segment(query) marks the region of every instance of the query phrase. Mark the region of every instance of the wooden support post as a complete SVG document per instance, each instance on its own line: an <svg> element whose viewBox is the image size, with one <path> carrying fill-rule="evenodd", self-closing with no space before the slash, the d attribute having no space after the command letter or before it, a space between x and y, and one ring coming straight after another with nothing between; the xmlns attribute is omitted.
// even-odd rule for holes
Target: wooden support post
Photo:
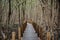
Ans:
<svg viewBox="0 0 60 40"><path fill-rule="evenodd" d="M41 40L40 32L41 32L39 28L39 40Z"/></svg>
<svg viewBox="0 0 60 40"><path fill-rule="evenodd" d="M54 33L52 36L52 40L54 40Z"/></svg>
<svg viewBox="0 0 60 40"><path fill-rule="evenodd" d="M7 35L4 34L3 37L4 40L6 40L7 36Z"/></svg>
<svg viewBox="0 0 60 40"><path fill-rule="evenodd" d="M56 35L56 40L58 40L58 35L59 37L58 33L58 31Z"/></svg>
<svg viewBox="0 0 60 40"><path fill-rule="evenodd" d="M43 33L42 35L43 31L41 27L39 30L39 36L41 40L43 40Z"/></svg>
<svg viewBox="0 0 60 40"><path fill-rule="evenodd" d="M22 28L18 27L18 40L21 40L21 29Z"/></svg>
<svg viewBox="0 0 60 40"><path fill-rule="evenodd" d="M50 32L47 32L47 40L51 40L50 36Z"/></svg>
<svg viewBox="0 0 60 40"><path fill-rule="evenodd" d="M16 33L14 32L12 32L12 40L15 40L15 37Z"/></svg>

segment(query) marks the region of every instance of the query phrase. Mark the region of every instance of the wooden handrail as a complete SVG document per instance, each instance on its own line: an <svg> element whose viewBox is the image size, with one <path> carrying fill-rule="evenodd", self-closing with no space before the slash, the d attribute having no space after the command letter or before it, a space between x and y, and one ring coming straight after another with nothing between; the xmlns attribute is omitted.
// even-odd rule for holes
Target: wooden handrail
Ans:
<svg viewBox="0 0 60 40"><path fill-rule="evenodd" d="M27 22L23 23L23 25L21 27L21 37L22 37L27 24Z"/></svg>

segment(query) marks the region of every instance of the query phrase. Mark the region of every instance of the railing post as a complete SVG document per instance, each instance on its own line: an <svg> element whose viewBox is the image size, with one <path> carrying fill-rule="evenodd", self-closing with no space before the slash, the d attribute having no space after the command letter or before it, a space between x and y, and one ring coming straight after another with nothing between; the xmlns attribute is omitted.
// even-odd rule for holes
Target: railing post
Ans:
<svg viewBox="0 0 60 40"><path fill-rule="evenodd" d="M21 40L21 29L22 28L18 27L18 40Z"/></svg>
<svg viewBox="0 0 60 40"><path fill-rule="evenodd" d="M12 32L12 40L15 40L16 33L14 32Z"/></svg>
<svg viewBox="0 0 60 40"><path fill-rule="evenodd" d="M51 40L50 33L51 32L47 32L47 40Z"/></svg>
<svg viewBox="0 0 60 40"><path fill-rule="evenodd" d="M39 30L39 36L41 40L43 40L43 31L41 27Z"/></svg>
<svg viewBox="0 0 60 40"><path fill-rule="evenodd" d="M54 40L54 33L52 36L52 40Z"/></svg>

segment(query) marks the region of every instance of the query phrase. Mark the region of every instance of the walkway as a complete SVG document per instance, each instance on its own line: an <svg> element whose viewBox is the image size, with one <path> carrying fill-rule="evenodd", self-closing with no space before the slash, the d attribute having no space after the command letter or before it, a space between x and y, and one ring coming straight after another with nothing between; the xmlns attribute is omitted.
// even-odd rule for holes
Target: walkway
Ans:
<svg viewBox="0 0 60 40"><path fill-rule="evenodd" d="M27 26L23 34L23 36L22 40L39 40L37 34L34 29L32 24L28 23L27 22Z"/></svg>

